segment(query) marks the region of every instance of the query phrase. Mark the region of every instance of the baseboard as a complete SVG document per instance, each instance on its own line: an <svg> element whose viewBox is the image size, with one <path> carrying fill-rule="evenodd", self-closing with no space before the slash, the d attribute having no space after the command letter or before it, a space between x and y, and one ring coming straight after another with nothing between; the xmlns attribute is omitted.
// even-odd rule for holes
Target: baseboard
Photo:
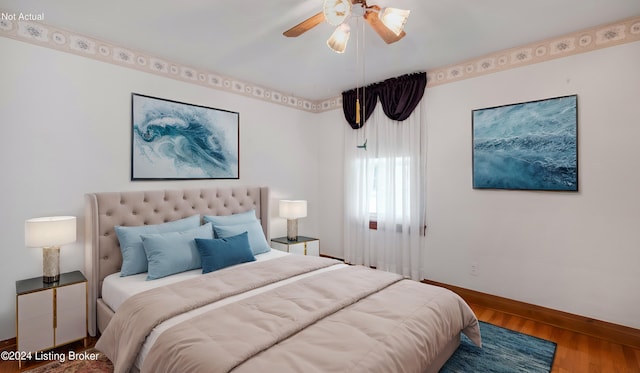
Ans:
<svg viewBox="0 0 640 373"><path fill-rule="evenodd" d="M421 282L446 288L451 290L461 296L465 301L502 312L514 315L598 338L640 349L640 330L633 328L595 319L556 310L497 296L429 280L424 280Z"/></svg>

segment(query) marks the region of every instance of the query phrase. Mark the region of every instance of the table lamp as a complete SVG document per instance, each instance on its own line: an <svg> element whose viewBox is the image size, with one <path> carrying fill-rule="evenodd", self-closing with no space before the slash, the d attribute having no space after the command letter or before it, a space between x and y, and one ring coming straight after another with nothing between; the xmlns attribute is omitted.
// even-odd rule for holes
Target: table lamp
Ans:
<svg viewBox="0 0 640 373"><path fill-rule="evenodd" d="M60 251L60 245L71 243L76 240L76 217L72 216L56 216L54 217L31 218L25 221L25 244L29 247L43 247L43 283L50 283L58 282L60 275L59 259Z"/></svg>
<svg viewBox="0 0 640 373"><path fill-rule="evenodd" d="M291 241L297 241L298 237L298 224L297 219L302 218L307 216L307 200L280 200L279 205L279 216L287 219L287 239Z"/></svg>

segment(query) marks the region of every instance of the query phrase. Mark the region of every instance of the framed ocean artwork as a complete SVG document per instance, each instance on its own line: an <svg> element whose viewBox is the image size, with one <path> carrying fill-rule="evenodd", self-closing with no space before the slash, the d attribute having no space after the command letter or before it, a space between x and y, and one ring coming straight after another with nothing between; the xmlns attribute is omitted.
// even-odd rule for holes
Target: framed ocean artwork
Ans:
<svg viewBox="0 0 640 373"><path fill-rule="evenodd" d="M527 102L473 110L472 115L472 153L473 189L498 189L560 191L578 191L577 95L572 95Z"/></svg>
<svg viewBox="0 0 640 373"><path fill-rule="evenodd" d="M220 179L239 179L239 113L235 112L132 93L132 153L131 180Z"/></svg>

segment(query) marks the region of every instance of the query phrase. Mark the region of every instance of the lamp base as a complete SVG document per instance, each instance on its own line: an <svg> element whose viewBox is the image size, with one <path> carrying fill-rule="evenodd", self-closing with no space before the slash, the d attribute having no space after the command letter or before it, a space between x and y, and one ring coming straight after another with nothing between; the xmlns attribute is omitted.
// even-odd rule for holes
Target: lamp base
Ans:
<svg viewBox="0 0 640 373"><path fill-rule="evenodd" d="M60 248L57 246L50 247L43 247L43 283L51 283L58 282L60 276L59 262Z"/></svg>
<svg viewBox="0 0 640 373"><path fill-rule="evenodd" d="M298 239L298 224L297 219L288 219L287 222L287 239L290 241L297 241Z"/></svg>
<svg viewBox="0 0 640 373"><path fill-rule="evenodd" d="M54 276L42 276L42 279L43 283L49 284L50 283L55 283L59 282L60 276L61 275L58 275Z"/></svg>

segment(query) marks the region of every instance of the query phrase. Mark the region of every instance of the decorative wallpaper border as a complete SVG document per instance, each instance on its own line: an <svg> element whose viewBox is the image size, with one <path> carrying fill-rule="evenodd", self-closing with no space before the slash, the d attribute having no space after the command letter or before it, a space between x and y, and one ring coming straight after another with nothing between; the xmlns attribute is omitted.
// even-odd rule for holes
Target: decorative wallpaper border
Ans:
<svg viewBox="0 0 640 373"><path fill-rule="evenodd" d="M631 42L640 41L640 16L629 19L576 32L566 35L545 40L514 48L501 51L463 62L427 71L428 87L440 85L537 63L587 52Z"/></svg>
<svg viewBox="0 0 640 373"><path fill-rule="evenodd" d="M174 79L211 88L217 89L295 108L310 112L319 112L334 109L341 104L335 98L317 101L285 94L281 92L234 78L180 64L127 48L118 46L105 41L58 28L30 19L41 19L45 17L20 17L28 20L20 20L9 12L1 12L10 16L0 18L0 36L62 51L85 57Z"/></svg>
<svg viewBox="0 0 640 373"><path fill-rule="evenodd" d="M54 49L190 83L217 89L315 113L337 109L342 106L342 96L321 100L312 100L284 94L278 91L212 72L176 63L112 44L104 41L54 27L36 21L44 18L32 17L26 20L9 19L4 17L0 21L0 36ZM640 41L640 16L620 21L502 51L497 52L459 63L427 71L427 87L445 84L555 59L631 42Z"/></svg>

